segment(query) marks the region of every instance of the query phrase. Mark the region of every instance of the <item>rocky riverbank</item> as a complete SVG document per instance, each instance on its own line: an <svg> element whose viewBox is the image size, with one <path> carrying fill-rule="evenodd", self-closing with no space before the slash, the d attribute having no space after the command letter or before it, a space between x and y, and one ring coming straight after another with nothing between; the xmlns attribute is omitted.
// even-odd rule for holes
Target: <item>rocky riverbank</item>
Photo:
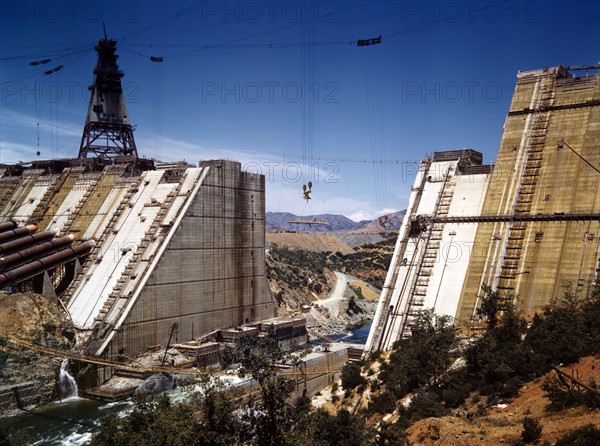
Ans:
<svg viewBox="0 0 600 446"><path fill-rule="evenodd" d="M20 407L29 408L50 402L60 398L57 385L57 381L62 359L21 348L17 349L9 348L8 339L20 339L54 349L71 349L75 342L75 333L71 322L63 308L45 297L34 293L20 293L8 294L0 291L0 340L3 345L0 354L0 416L9 416L19 412Z"/></svg>

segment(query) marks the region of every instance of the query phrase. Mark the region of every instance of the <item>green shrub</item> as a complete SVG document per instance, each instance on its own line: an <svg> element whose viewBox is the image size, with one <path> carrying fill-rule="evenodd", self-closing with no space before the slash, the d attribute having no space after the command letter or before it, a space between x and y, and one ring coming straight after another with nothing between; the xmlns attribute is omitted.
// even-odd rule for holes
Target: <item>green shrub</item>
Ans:
<svg viewBox="0 0 600 446"><path fill-rule="evenodd" d="M600 429L599 429L591 424L588 424L569 433L558 440L555 446L596 446L600 444Z"/></svg>
<svg viewBox="0 0 600 446"><path fill-rule="evenodd" d="M468 396L470 392L469 386L467 386L455 383L452 383L450 386L443 390L441 394L441 398L447 407L457 407L465 401Z"/></svg>
<svg viewBox="0 0 600 446"><path fill-rule="evenodd" d="M348 363L342 368L341 379L342 385L344 389L353 389L360 385L366 384L366 380L361 374L361 369L359 365L355 363Z"/></svg>
<svg viewBox="0 0 600 446"><path fill-rule="evenodd" d="M426 391L424 392L420 392L414 395L408 408L402 411L404 416L411 424L423 418L436 417L441 417L446 415L450 412L442 405L438 395L430 391Z"/></svg>
<svg viewBox="0 0 600 446"><path fill-rule="evenodd" d="M560 411L568 408L580 406L585 406L593 409L600 408L600 397L593 392L585 390L583 391L578 391L571 388L565 388L561 382L556 377L548 377L542 385L542 388L545 392L545 396L552 402L548 405L547 409L551 411Z"/></svg>
<svg viewBox="0 0 600 446"><path fill-rule="evenodd" d="M539 439L543 428L542 424L538 421L530 417L525 417L523 421L523 430L521 434L521 440L526 443L530 443L535 441Z"/></svg>
<svg viewBox="0 0 600 446"><path fill-rule="evenodd" d="M389 391L385 390L375 396L369 404L368 407L368 413L376 413L383 414L392 413L396 408L396 399Z"/></svg>

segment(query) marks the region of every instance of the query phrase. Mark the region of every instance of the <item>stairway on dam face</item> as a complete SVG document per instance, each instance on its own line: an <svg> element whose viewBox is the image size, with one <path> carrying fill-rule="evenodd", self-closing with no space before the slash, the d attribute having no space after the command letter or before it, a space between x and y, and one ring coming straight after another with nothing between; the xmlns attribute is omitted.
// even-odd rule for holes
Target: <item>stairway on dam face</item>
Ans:
<svg viewBox="0 0 600 446"><path fill-rule="evenodd" d="M4 198L2 200L3 205L0 209L0 219L3 221L10 219L23 223L28 222L28 214L33 211L36 193L39 186L36 188L38 181L43 173L41 169L30 169L22 173L21 177L15 182L9 180L8 188L4 188L5 190Z"/></svg>
<svg viewBox="0 0 600 446"><path fill-rule="evenodd" d="M543 153L546 140L546 135L549 124L550 112L545 110L552 105L554 97L554 78L543 77L538 80L538 89L533 120L526 147L526 158L521 170L518 189L513 204L512 215L517 216L529 215L532 209L532 205L543 161ZM521 272L522 255L529 224L525 221L515 221L509 226L508 234L504 243L504 250L496 287L501 297L514 296L517 277Z"/></svg>
<svg viewBox="0 0 600 446"><path fill-rule="evenodd" d="M68 308L72 315L75 325L81 328L88 327L93 323L93 319L102 306L110 291L115 285L129 261L129 252L139 244L145 232L158 211L158 207L150 206L155 195L161 191L159 185L163 172L159 171L146 171L143 175L143 179L138 192L135 193L106 239L103 254L91 264L91 269L70 300Z"/></svg>
<svg viewBox="0 0 600 446"><path fill-rule="evenodd" d="M166 214L172 206L174 200L178 195L187 176L187 172L167 195L165 199L160 206L158 213L145 233L138 246L130 257L129 261L117 283L110 293L106 301L95 318L93 323L102 323L118 298L128 298L128 294L122 295L121 293L129 279L136 269L136 274L143 274L140 270L140 263L143 262L147 263L141 269L145 270L153 256L144 259L143 255L146 249L153 240L157 239L160 235L158 231L163 220Z"/></svg>
<svg viewBox="0 0 600 446"><path fill-rule="evenodd" d="M78 181L79 177L83 175L85 168L81 167L73 167L71 168L66 168L62 173L57 183L51 190L51 196L48 202L40 203L43 207L39 209L38 217L40 229L44 230L62 226L58 223L61 218L66 220L71 205L65 202L68 196L72 194L73 188ZM72 206L77 205L78 199L73 200Z"/></svg>
<svg viewBox="0 0 600 446"><path fill-rule="evenodd" d="M71 168L65 168L61 174L52 176L52 179L40 200L36 208L31 215L30 219L30 223L39 224L39 227L44 229L48 227L48 220L43 221L44 217L48 212L48 210L56 193L60 190L69 175Z"/></svg>
<svg viewBox="0 0 600 446"><path fill-rule="evenodd" d="M398 279L402 267L405 266L403 261L411 235L409 223L400 229L404 232L395 253L394 252L390 268L392 272L388 282L386 277L386 284L383 288L379 309L375 317L375 328L370 335L367 341L367 348L370 349L380 350L384 343L383 337L388 338L389 326L386 332L386 326L389 322L390 317L394 318L394 311L391 304ZM429 171L431 164L431 160L427 159L422 161L420 169L421 180L418 188L413 188L415 195L412 205L406 214L406 218L416 212L419 206L427 180Z"/></svg>
<svg viewBox="0 0 600 446"><path fill-rule="evenodd" d="M440 247L445 224L433 221L438 217L442 218L448 216L449 210L453 195L454 187L456 183L453 176L457 167L450 165L445 175L443 184L438 196L432 216L432 220L429 226L422 256L419 260L418 267L409 297L409 301L404 314L400 333L402 337L409 337L411 334L411 326L415 318L424 306L430 280L435 264L440 259Z"/></svg>
<svg viewBox="0 0 600 446"><path fill-rule="evenodd" d="M95 219L97 213L125 171L127 165L118 164L113 166L106 166L101 173L99 177L87 190L78 207L75 212L71 214L70 219L67 223L67 227L76 234L76 239L82 239L87 230Z"/></svg>
<svg viewBox="0 0 600 446"><path fill-rule="evenodd" d="M99 227L94 232L98 230L102 230L101 236L100 236L91 252L88 260L83 267L79 274L77 274L73 282L61 298L67 307L75 291L81 283L88 276L91 266L101 258L103 250L107 251L106 244L107 238L112 234L116 223L125 209L128 208L132 196L137 193L142 179L141 176L131 178L126 179L122 178L120 179L127 185L127 189L119 203L112 211L110 218L103 229L100 227L103 221L100 221ZM105 212L110 213L108 207ZM119 196L116 194L115 199Z"/></svg>

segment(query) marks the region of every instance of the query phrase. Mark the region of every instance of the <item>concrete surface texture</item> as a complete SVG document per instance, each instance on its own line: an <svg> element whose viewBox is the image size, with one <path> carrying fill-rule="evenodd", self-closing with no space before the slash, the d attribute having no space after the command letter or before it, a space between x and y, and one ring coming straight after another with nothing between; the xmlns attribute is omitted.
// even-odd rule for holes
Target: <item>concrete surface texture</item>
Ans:
<svg viewBox="0 0 600 446"><path fill-rule="evenodd" d="M410 335L410 325L415 314L422 308L432 308L439 314L450 315L460 322L467 322L475 317L484 285L490 286L503 296L513 299L519 309L531 314L562 295L564 284L571 283L581 297L588 296L598 281L600 240L600 108L600 85L597 74L581 76L562 67L519 72L512 102L505 125L495 166L482 166L480 155L473 151L435 152L432 159L423 160L414 185L366 348L370 350L389 349L398 338Z"/></svg>
<svg viewBox="0 0 600 446"><path fill-rule="evenodd" d="M240 163L223 160L202 162L198 168L185 165L157 166L156 170L137 169L131 164L98 165L96 160L64 160L52 169L25 169L21 172L5 170L0 182L0 218L4 221L13 219L22 224L37 222L40 230L57 229L59 235L74 234L75 244L94 239L96 244L85 262L73 270L71 284L59 293L78 331L79 348L82 352L108 356L120 354L133 357L151 345L166 345L171 334L173 343L190 339L217 329L273 317L273 308L265 277L265 182L262 176L240 171ZM51 280L60 268L48 272Z"/></svg>

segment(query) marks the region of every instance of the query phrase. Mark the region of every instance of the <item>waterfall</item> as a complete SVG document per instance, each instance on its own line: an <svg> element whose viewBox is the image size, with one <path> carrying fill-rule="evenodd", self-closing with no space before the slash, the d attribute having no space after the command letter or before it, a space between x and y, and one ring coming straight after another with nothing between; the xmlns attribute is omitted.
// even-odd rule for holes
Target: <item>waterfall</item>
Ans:
<svg viewBox="0 0 600 446"><path fill-rule="evenodd" d="M68 373L67 369L68 363L68 359L66 358L62 360L59 376L59 380L58 384L59 388L59 396L61 400L69 398L78 398L78 390L76 382L74 378Z"/></svg>

